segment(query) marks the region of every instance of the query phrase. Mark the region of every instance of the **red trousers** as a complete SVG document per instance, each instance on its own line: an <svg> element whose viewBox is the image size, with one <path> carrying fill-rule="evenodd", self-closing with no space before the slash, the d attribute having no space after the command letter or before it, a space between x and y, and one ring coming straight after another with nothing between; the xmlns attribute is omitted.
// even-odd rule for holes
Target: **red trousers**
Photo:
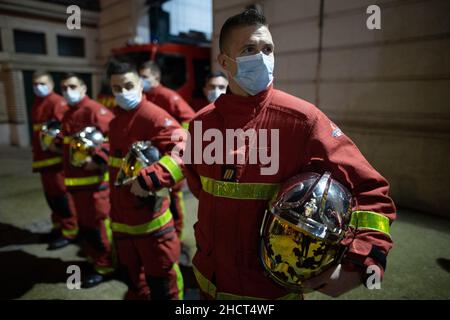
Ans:
<svg viewBox="0 0 450 320"><path fill-rule="evenodd" d="M182 299L183 295L183 281L181 273L177 263L179 257L180 247L180 242L172 226L161 230L159 230L151 234L139 237L115 238L120 267L123 273L124 279L128 285L129 289L125 298L134 299L145 298L145 292L148 292L143 279L145 273L145 281L150 291L150 298L153 300L175 300Z"/></svg>
<svg viewBox="0 0 450 320"><path fill-rule="evenodd" d="M183 221L185 214L185 206L183 196L181 189L181 185L178 185L174 188L173 188L170 194L170 210L172 213L174 222L174 226L176 230L177 235L181 240L183 225L184 225Z"/></svg>
<svg viewBox="0 0 450 320"><path fill-rule="evenodd" d="M71 197L67 192L64 183L64 174L62 170L49 170L40 172L41 180L47 202L51 210L52 210L51 217L54 229L59 229L65 237L74 239L78 233L77 218L75 213L73 210L73 205Z"/></svg>
<svg viewBox="0 0 450 320"><path fill-rule="evenodd" d="M93 264L96 271L101 274L108 274L113 272L112 239L112 235L109 224L109 214L110 208L109 189L101 190L80 190L70 191L73 200L74 208L78 218L78 222L80 229L80 237L82 241L85 252Z"/></svg>

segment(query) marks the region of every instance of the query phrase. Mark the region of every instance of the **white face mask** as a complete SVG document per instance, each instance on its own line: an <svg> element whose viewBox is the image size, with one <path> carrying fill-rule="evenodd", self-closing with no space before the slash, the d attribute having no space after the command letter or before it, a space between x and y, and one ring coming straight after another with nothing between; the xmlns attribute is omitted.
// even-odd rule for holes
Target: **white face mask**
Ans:
<svg viewBox="0 0 450 320"><path fill-rule="evenodd" d="M211 103L215 102L220 95L225 93L225 91L223 90L218 89L220 88L214 88L216 89L209 90L207 94L207 98L210 103Z"/></svg>
<svg viewBox="0 0 450 320"><path fill-rule="evenodd" d="M38 85L33 86L33 90L36 96L40 97L44 97L50 94L50 88L47 86L49 85L36 84Z"/></svg>
<svg viewBox="0 0 450 320"><path fill-rule="evenodd" d="M149 79L141 77L142 78L140 78L143 89L144 92L148 92L152 87L152 84Z"/></svg>
<svg viewBox="0 0 450 320"><path fill-rule="evenodd" d="M81 91L69 88L65 91L63 91L63 96L68 103L69 105L73 106L77 104L81 101L82 97Z"/></svg>
<svg viewBox="0 0 450 320"><path fill-rule="evenodd" d="M115 94L114 94L116 102L121 108L127 111L131 110L137 107L141 101L142 96L142 92L141 90L133 89L135 90L130 90L123 93Z"/></svg>
<svg viewBox="0 0 450 320"><path fill-rule="evenodd" d="M260 52L254 55L238 57L236 58L237 68L237 73L233 78L239 86L249 94L253 96L265 90L273 81L274 59L274 55L267 55Z"/></svg>

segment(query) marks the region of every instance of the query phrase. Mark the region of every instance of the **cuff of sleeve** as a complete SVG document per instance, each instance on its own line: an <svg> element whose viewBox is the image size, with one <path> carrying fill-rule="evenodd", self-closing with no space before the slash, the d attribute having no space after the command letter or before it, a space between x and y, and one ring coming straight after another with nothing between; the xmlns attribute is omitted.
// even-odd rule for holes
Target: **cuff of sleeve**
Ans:
<svg viewBox="0 0 450 320"><path fill-rule="evenodd" d="M137 176L137 180L141 188L147 191L150 191L150 189L148 185L148 183L151 183L151 181L150 179L146 179L146 174L141 174Z"/></svg>
<svg viewBox="0 0 450 320"><path fill-rule="evenodd" d="M101 156L97 154L95 154L92 158L92 162L93 160L96 164L100 165L104 165L107 164L107 161Z"/></svg>

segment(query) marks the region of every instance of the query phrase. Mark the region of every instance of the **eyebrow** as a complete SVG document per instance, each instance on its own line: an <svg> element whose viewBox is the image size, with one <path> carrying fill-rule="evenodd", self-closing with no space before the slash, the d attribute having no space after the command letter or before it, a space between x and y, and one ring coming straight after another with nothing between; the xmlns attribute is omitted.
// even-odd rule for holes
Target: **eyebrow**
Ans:
<svg viewBox="0 0 450 320"><path fill-rule="evenodd" d="M239 49L240 51L248 47L256 47L256 44L254 43L247 43L245 44Z"/></svg>

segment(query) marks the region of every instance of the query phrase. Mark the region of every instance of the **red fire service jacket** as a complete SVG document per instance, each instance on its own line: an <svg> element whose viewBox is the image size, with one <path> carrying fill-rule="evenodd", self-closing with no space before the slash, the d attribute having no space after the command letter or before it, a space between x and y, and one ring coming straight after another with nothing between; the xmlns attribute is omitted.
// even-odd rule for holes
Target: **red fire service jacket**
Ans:
<svg viewBox="0 0 450 320"><path fill-rule="evenodd" d="M172 215L169 209L169 200L166 195L158 205L154 202L150 202L134 195L130 192L130 185L114 186L123 159L129 151L132 144L138 141L151 141L153 145L157 147L162 156L160 160L154 163L145 169L145 174L139 177L142 187L152 191L171 187L183 179L182 170L178 162L169 155L175 145L171 138L174 130L182 130L180 124L164 110L149 101L143 96L142 101L134 110L126 111L119 108L115 111L116 117L110 124L110 152L109 165L111 197L111 215L113 231L116 237L144 236L160 229L173 227Z"/></svg>
<svg viewBox="0 0 450 320"><path fill-rule="evenodd" d="M396 218L396 210L393 202L388 195L389 186L387 181L370 165L352 141L315 106L305 101L271 87L255 96L246 97L230 94L222 94L216 102L201 110L190 123L187 150L193 153L195 143L201 140L203 151L210 141L205 142L199 135L212 128L220 130L225 138L226 129L269 129L279 129L279 142L272 142L268 133L268 146L256 146L274 152L278 151L274 143L278 143L279 153L279 166L275 174L261 175L261 163L249 164L248 155L245 164L232 165L222 164L189 163L185 160L185 175L191 190L199 200L198 221L194 227L198 249L193 261L195 275L202 291L213 298L259 298L274 299L291 297L286 290L267 277L259 261L259 231L264 213L276 187L301 172L319 172L330 171L333 178L339 181L352 191L355 201L352 215L362 217L353 230L348 246L348 255L366 265L375 263L371 253L375 252L380 256L385 256L393 244L389 234L389 224ZM201 121L201 131L195 129L196 121ZM244 145L248 152L249 143Z"/></svg>
<svg viewBox="0 0 450 320"><path fill-rule="evenodd" d="M98 189L100 184L106 184L108 180L107 173L86 170L81 167L76 167L71 164L70 159L70 145L71 137L85 128L91 126L95 127L102 132L105 137L108 137L109 131L109 123L114 117L113 113L107 108L86 96L76 105L69 107L69 111L65 114L62 120L62 132L64 144L63 152L64 158L65 183L68 190L85 189ZM93 161L100 163L104 162L106 164L108 161L109 143L107 141L93 152Z"/></svg>
<svg viewBox="0 0 450 320"><path fill-rule="evenodd" d="M36 97L33 104L31 117L33 133L32 134L32 146L33 160L32 167L34 172L42 171L50 168L55 169L62 168L62 155L54 153L50 151L44 151L41 147L39 135L42 125L51 120L56 120L61 121L64 114L68 109L66 102L63 97L53 92L45 97Z"/></svg>
<svg viewBox="0 0 450 320"><path fill-rule="evenodd" d="M166 111L173 117L186 129L188 125L188 122L192 119L195 114L193 110L189 105L178 93L173 90L162 85L158 85L145 93L148 100L152 102Z"/></svg>

